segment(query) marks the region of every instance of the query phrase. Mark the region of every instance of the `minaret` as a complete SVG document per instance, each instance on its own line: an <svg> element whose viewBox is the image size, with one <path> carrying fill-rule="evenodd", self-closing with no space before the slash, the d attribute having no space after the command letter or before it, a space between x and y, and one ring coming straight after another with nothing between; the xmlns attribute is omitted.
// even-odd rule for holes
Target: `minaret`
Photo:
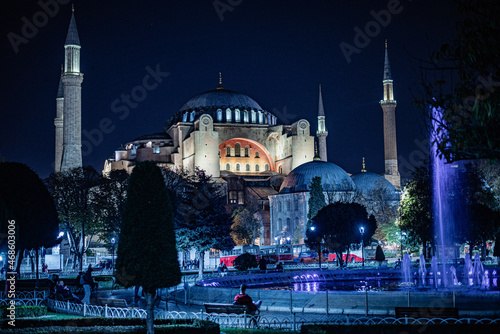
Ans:
<svg viewBox="0 0 500 334"><path fill-rule="evenodd" d="M62 76L62 80L64 87L63 138L63 153L61 171L65 171L82 166L81 141L81 84L83 80L83 75L80 71L80 49L81 49L73 8L71 19L65 44L65 55L64 72Z"/></svg>
<svg viewBox="0 0 500 334"><path fill-rule="evenodd" d="M383 80L384 94L384 98L380 102L383 112L384 140L385 166L385 172L384 177L394 185L399 191L401 188L401 184L400 175L398 170L397 153L396 123L395 114L396 105L397 105L393 92L393 82L390 68L387 45L387 39L385 42L385 51L384 74Z"/></svg>
<svg viewBox="0 0 500 334"><path fill-rule="evenodd" d="M318 117L318 127L317 134L319 146L319 156L321 161L327 161L327 152L326 137L328 136L328 132L326 128L325 121L325 116L323 102L322 98L321 85L319 85L319 94Z"/></svg>
<svg viewBox="0 0 500 334"><path fill-rule="evenodd" d="M55 172L57 173L61 171L61 167L63 151L63 129L64 95L64 87L62 82L63 66L61 64L61 73L56 99L56 118L54 119L55 131Z"/></svg>

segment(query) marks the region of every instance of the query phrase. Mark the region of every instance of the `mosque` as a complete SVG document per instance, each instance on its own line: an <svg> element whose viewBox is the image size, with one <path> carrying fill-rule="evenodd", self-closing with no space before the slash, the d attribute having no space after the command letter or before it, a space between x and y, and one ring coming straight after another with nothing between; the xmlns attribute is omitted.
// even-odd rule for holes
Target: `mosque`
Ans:
<svg viewBox="0 0 500 334"><path fill-rule="evenodd" d="M308 210L309 186L314 175L322 177L322 184L326 195L337 201L360 192L367 199L375 189L383 189L389 201L397 201L401 186L397 162L396 130L395 115L396 102L393 95L393 86L386 43L383 85L383 98L380 102L383 111L384 131L385 173L381 175L367 172L364 168L361 173L350 175L340 167L327 160L327 140L326 117L320 85L316 135L312 133L310 121L301 119L291 124L281 124L277 116L260 105L250 96L224 88L219 75L219 86L190 98L156 133L144 135L122 144L104 163L103 173L107 174L113 170L124 170L131 172L137 162L150 160L165 168L203 169L226 188L228 204L235 206L256 203L259 210L255 215L260 222L262 231L258 244L265 245L276 243L301 233L304 237ZM55 137L55 171L59 172L82 166L81 151L81 85L84 77L80 70L80 43L73 11L65 46L65 61L56 100ZM315 153L315 140L318 144Z"/></svg>

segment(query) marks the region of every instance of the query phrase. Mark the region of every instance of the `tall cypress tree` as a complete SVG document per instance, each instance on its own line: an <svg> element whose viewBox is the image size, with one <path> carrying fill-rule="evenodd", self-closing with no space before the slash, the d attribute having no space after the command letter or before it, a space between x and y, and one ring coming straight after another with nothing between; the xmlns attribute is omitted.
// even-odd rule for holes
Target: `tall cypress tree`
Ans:
<svg viewBox="0 0 500 334"><path fill-rule="evenodd" d="M307 216L308 222L307 228L309 229L312 221L320 209L321 210L325 205L326 207L326 202L323 188L321 182L321 177L313 177L310 187L310 197L308 201L308 205L309 209Z"/></svg>
<svg viewBox="0 0 500 334"><path fill-rule="evenodd" d="M154 297L156 293L156 289L173 286L179 283L181 279L181 274L177 256L172 207L169 196L160 169L152 162L140 162L134 169L130 177L128 189L128 197L125 205L121 230L118 242L116 269L116 275L118 280L127 287L138 285L142 286L146 294L147 308L147 334L154 333L153 323L154 317Z"/></svg>

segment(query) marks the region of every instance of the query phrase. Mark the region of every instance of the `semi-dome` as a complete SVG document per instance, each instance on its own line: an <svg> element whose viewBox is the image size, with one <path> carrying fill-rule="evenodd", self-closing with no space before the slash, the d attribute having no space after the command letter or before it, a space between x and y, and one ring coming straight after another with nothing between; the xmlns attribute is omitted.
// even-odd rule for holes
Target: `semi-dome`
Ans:
<svg viewBox="0 0 500 334"><path fill-rule="evenodd" d="M171 126L179 122L186 122L190 123L198 120L202 114L206 114L210 115L215 123L237 123L277 125L277 117L271 113L265 110L252 98L245 94L230 90L225 89L219 86L219 88L201 93L189 99L165 124L165 131Z"/></svg>
<svg viewBox="0 0 500 334"><path fill-rule="evenodd" d="M373 197L376 193L381 191L387 200L398 201L399 199L399 195L396 189L388 180L381 176L377 174L369 172L361 172L351 176L357 190L364 196L369 199L373 199Z"/></svg>
<svg viewBox="0 0 500 334"><path fill-rule="evenodd" d="M297 167L290 172L283 182L280 189L280 194L289 193L310 191L310 187L313 177L321 177L323 190L329 192L336 192L343 191L347 192L355 190L355 186L352 180L349 176L347 172L337 165L330 162L318 161L317 160L305 163Z"/></svg>

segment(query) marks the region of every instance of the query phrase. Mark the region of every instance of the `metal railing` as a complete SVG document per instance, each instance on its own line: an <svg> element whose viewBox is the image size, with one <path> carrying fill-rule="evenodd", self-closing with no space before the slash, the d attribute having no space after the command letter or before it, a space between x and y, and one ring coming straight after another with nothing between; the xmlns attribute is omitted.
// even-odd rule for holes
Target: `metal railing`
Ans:
<svg viewBox="0 0 500 334"><path fill-rule="evenodd" d="M413 318L407 317L403 318L385 317L355 317L347 315L315 315L299 313L295 313L286 315L279 315L267 316L244 314L210 314L202 311L198 312L189 312L161 311L155 310L155 318L162 319L199 319L212 321L218 323L221 327L242 328L263 328L299 331L302 325L311 324L361 325L394 324L419 325L438 324L495 324L500 323L500 319L483 318L479 319L475 318ZM133 308L119 308L104 306L90 305L51 300L47 300L47 306L53 311L82 316L95 317L118 318L145 318L147 314L146 310Z"/></svg>

